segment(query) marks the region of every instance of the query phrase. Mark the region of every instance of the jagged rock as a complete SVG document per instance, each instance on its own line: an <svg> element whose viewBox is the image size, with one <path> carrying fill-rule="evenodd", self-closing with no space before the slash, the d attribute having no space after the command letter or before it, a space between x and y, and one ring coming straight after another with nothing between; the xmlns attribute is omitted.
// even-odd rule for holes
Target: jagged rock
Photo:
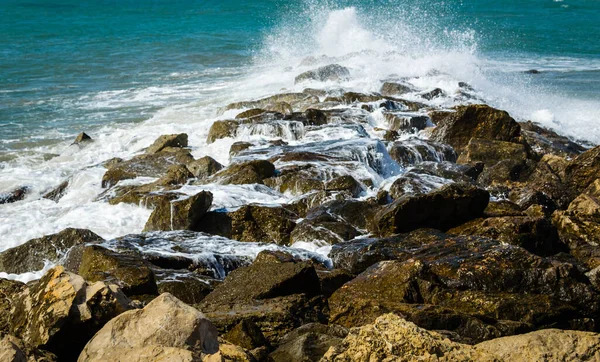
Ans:
<svg viewBox="0 0 600 362"><path fill-rule="evenodd" d="M243 142L237 141L239 142L235 142L231 145L229 153L230 157L232 157L240 153L241 152L246 150L253 146L253 144L248 142Z"/></svg>
<svg viewBox="0 0 600 362"><path fill-rule="evenodd" d="M429 118L425 116L409 115L401 113L397 113L385 112L384 117L388 124L390 130L395 131L412 132L425 129L428 126Z"/></svg>
<svg viewBox="0 0 600 362"><path fill-rule="evenodd" d="M564 157L565 156L574 156L582 153L586 151L586 148L570 140L569 138L559 135L553 131L542 127L530 121L520 123L522 135L535 152L539 153L540 157L545 154L552 154Z"/></svg>
<svg viewBox="0 0 600 362"><path fill-rule="evenodd" d="M357 240L346 245L338 244L340 250L332 250L331 256L336 266L358 270L374 261L383 260L371 266L357 277L336 291L329 299L331 313L330 322L350 327L370 323L378 316L388 311L400 314L424 328L453 331L456 339L471 343L549 326L591 330L596 329L593 314L598 306L599 296L587 278L582 278L582 271L575 265L542 258L513 245L504 245L491 239L468 237L450 237L440 234L420 232L378 240Z"/></svg>
<svg viewBox="0 0 600 362"><path fill-rule="evenodd" d="M251 184L255 183L262 184L264 179L275 176L275 167L271 162L264 160L255 160L244 162L231 164L230 166L212 175L211 179L221 184Z"/></svg>
<svg viewBox="0 0 600 362"><path fill-rule="evenodd" d="M0 205L3 204L7 204L12 203L23 200L26 196L30 190L30 187L26 186L24 186L8 192L1 192L0 195Z"/></svg>
<svg viewBox="0 0 600 362"><path fill-rule="evenodd" d="M495 109L486 105L469 105L456 107L456 112L446 114L438 119L434 116L437 127L432 131L431 140L448 144L452 146L459 156L463 153L470 140L473 138L520 143L522 142L519 125L507 112Z"/></svg>
<svg viewBox="0 0 600 362"><path fill-rule="evenodd" d="M369 324L362 327L351 329L347 337L339 344L331 347L326 353L321 361L326 362L351 361L387 361L410 362L424 361L487 362L498 362L493 356L481 351L476 350L470 346L450 341L438 333L425 330L393 314L385 314L375 320L373 324Z"/></svg>
<svg viewBox="0 0 600 362"><path fill-rule="evenodd" d="M347 68L337 64L333 64L325 66L312 70L308 71L296 76L295 81L296 84L309 80L322 81L320 82L331 81L345 80L350 77L350 73Z"/></svg>
<svg viewBox="0 0 600 362"><path fill-rule="evenodd" d="M446 94L443 90L439 88L436 88L428 92L419 94L419 96L423 98L428 100L432 100L432 99L444 96L446 96Z"/></svg>
<svg viewBox="0 0 600 362"><path fill-rule="evenodd" d="M252 352L255 350L249 351L239 346L229 343L221 338L219 338L219 350L217 353L209 355L203 358L201 362L250 362L263 361L256 358Z"/></svg>
<svg viewBox="0 0 600 362"><path fill-rule="evenodd" d="M50 351L55 354L61 360L74 360L85 344L106 322L130 308L130 300L114 285L107 285L101 282L88 285L82 277L65 271L62 267L57 267L48 271L39 281L29 286L19 295L14 300L10 323L11 327L11 333L20 338L28 345Z"/></svg>
<svg viewBox="0 0 600 362"><path fill-rule="evenodd" d="M209 156L206 156L199 159L189 163L187 166L189 170L193 175L194 177L202 179L208 177L224 168L224 166Z"/></svg>
<svg viewBox="0 0 600 362"><path fill-rule="evenodd" d="M56 263L72 246L103 241L101 237L89 230L81 229L67 228L58 233L49 235L39 238L30 240L19 246L6 250L0 254L0 270L7 273L18 274L42 270L46 261Z"/></svg>
<svg viewBox="0 0 600 362"><path fill-rule="evenodd" d="M306 242L310 243L319 242L332 245L345 240L353 239L361 234L355 227L348 222L335 216L325 212L326 213L313 214L307 215L307 217L297 224L291 233L290 238L291 244L299 242Z"/></svg>
<svg viewBox="0 0 600 362"><path fill-rule="evenodd" d="M220 121L215 121L210 128L208 134L207 143L212 143L219 139L235 136L237 129L239 125L239 122L231 120L224 120Z"/></svg>
<svg viewBox="0 0 600 362"><path fill-rule="evenodd" d="M567 183L573 197L581 193L598 178L598 174L600 171L600 146L597 146L579 155L572 160L565 169L565 173L567 178Z"/></svg>
<svg viewBox="0 0 600 362"><path fill-rule="evenodd" d="M245 101L232 103L226 106L224 110L238 109L249 108L247 109L256 108L264 108L271 104L275 104L280 102L284 102L295 108L310 108L311 105L319 102L319 97L306 93L282 93L253 101Z"/></svg>
<svg viewBox="0 0 600 362"><path fill-rule="evenodd" d="M160 201L150 216L144 228L144 231L158 231L181 230L194 230L210 207L214 198L211 193L207 191L202 191L185 199L171 200L167 197L161 202Z"/></svg>
<svg viewBox="0 0 600 362"><path fill-rule="evenodd" d="M346 192L352 197L357 197L363 192L363 188L361 184L353 177L349 175L345 175L336 178L326 183L325 184L325 191L334 192Z"/></svg>
<svg viewBox="0 0 600 362"><path fill-rule="evenodd" d="M484 211L484 217L489 218L493 217L516 216L525 216L525 215L520 206L510 201L506 200L501 200L499 201L490 201L490 202Z"/></svg>
<svg viewBox="0 0 600 362"><path fill-rule="evenodd" d="M129 296L147 295L157 295L158 293L154 274L147 264L144 260L134 255L118 253L96 245L92 245L87 247L83 250L78 272L82 277L91 282L102 281L112 282L120 286L125 294Z"/></svg>
<svg viewBox="0 0 600 362"><path fill-rule="evenodd" d="M523 144L485 139L472 138L469 142L457 161L459 163L466 163L483 162L487 167L492 166L503 160L525 161L528 156L526 148Z"/></svg>
<svg viewBox="0 0 600 362"><path fill-rule="evenodd" d="M132 159L111 164L108 168L102 179L102 187L106 188L114 186L118 181L140 177L159 177L165 174L170 166L180 164L186 165L194 160L188 149L166 147L159 152L152 154L145 154L133 157Z"/></svg>
<svg viewBox="0 0 600 362"><path fill-rule="evenodd" d="M406 85L400 83L390 82L385 82L382 86L380 92L382 95L386 96L390 96L401 95L407 93L409 93L413 91L411 88Z"/></svg>
<svg viewBox="0 0 600 362"><path fill-rule="evenodd" d="M164 360L173 360L171 354L178 356L189 356L189 352L194 359L184 359L180 357L174 360L201 360L203 355L217 353L219 348L216 329L210 321L198 310L182 302L168 293L164 293L140 310L128 311L111 320L89 341L79 356L78 362L120 360L123 353L134 357L133 351L145 351L148 358L138 357L137 361L156 361L154 354L158 354ZM148 349L152 349L153 353L148 353Z"/></svg>
<svg viewBox="0 0 600 362"><path fill-rule="evenodd" d="M43 198L52 200L53 201L57 202L63 197L66 192L66 190L69 185L69 180L66 180L56 187L42 196Z"/></svg>
<svg viewBox="0 0 600 362"><path fill-rule="evenodd" d="M317 270L317 274L320 280L321 292L325 297L329 297L334 292L341 287L347 282L354 278L355 276L346 270L340 269L335 269L331 270Z"/></svg>
<svg viewBox="0 0 600 362"><path fill-rule="evenodd" d="M527 216L509 216L505 217L495 217L484 219L477 219L449 230L447 234L454 235L475 235L487 237L506 243L519 246L537 255L546 256L568 251L565 244L563 244L559 238L557 230L549 219L541 218L535 218Z"/></svg>
<svg viewBox="0 0 600 362"><path fill-rule="evenodd" d="M11 362L54 362L58 360L55 355L49 352L38 349L31 348L27 346L19 339L11 335L2 334L0 337L0 361Z"/></svg>
<svg viewBox="0 0 600 362"><path fill-rule="evenodd" d="M489 201L489 193L468 184L454 183L443 187L436 191L427 194L417 195L406 195L384 207L374 215L374 222L371 226L372 230L379 235L384 236L417 229L429 227L445 230L481 216Z"/></svg>
<svg viewBox="0 0 600 362"><path fill-rule="evenodd" d="M390 187L389 192L390 197L395 200L399 199L403 196L412 195L419 195L428 193L438 189L451 182L450 180L444 179L434 175L421 174L418 171L410 170L394 181Z"/></svg>
<svg viewBox="0 0 600 362"><path fill-rule="evenodd" d="M6 333L10 331L10 325L9 323L11 314L10 312L12 307L15 302L13 299L19 295L27 287L24 283L17 281L5 279L0 279L0 333Z"/></svg>
<svg viewBox="0 0 600 362"><path fill-rule="evenodd" d="M185 276L178 276L175 278L170 278L166 280L159 281L158 287L158 291L160 294L165 293L169 293L187 304L192 305L200 303L204 297L210 293L214 288L213 280L206 280L205 277L188 274Z"/></svg>
<svg viewBox="0 0 600 362"><path fill-rule="evenodd" d="M268 342L265 338L260 329L255 323L250 320L243 320L239 323L225 334L224 333L223 338L232 343L245 349L250 350L264 346L268 346Z"/></svg>
<svg viewBox="0 0 600 362"><path fill-rule="evenodd" d="M154 154L159 152L168 147L179 148L183 148L188 146L188 136L187 133L163 135L156 139L154 143L146 149L146 153L150 154Z"/></svg>
<svg viewBox="0 0 600 362"><path fill-rule="evenodd" d="M416 138L409 138L411 139L395 142L390 146L389 151L390 157L401 165L403 166L412 165L427 161L431 161L440 162L445 161L456 162L457 155L450 146L427 140L424 140Z"/></svg>
<svg viewBox="0 0 600 362"><path fill-rule="evenodd" d="M536 165L532 160L526 160L504 159L489 167L486 166L478 178L478 183L482 185L489 186L501 185L510 182L522 182L526 181L535 169Z"/></svg>
<svg viewBox="0 0 600 362"><path fill-rule="evenodd" d="M303 195L313 191L319 191L324 190L324 186L323 177L316 166L308 165L304 166L294 166L281 169L277 175L277 176L262 180L264 184L282 193L290 193L297 196Z"/></svg>
<svg viewBox="0 0 600 362"><path fill-rule="evenodd" d="M348 333L347 329L336 325L329 326L316 323L309 323L289 333L282 339L279 347L269 355L273 362L301 361L304 362L317 362L321 359L328 349L341 343L342 339L346 337Z"/></svg>
<svg viewBox="0 0 600 362"><path fill-rule="evenodd" d="M479 163L472 165L461 165L446 161L439 162L425 161L419 163L411 168L408 172L421 174L422 175L429 175L456 182L473 183L481 172L483 168L483 165Z"/></svg>
<svg viewBox="0 0 600 362"><path fill-rule="evenodd" d="M85 142L92 141L92 138L84 132L80 132L76 137L73 143L74 144L80 144Z"/></svg>

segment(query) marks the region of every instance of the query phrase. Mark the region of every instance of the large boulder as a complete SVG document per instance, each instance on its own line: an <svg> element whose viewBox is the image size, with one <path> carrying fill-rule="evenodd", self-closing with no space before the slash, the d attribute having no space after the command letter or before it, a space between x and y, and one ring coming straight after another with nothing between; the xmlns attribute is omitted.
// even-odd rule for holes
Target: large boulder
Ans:
<svg viewBox="0 0 600 362"><path fill-rule="evenodd" d="M212 204L213 197L211 193L207 191L202 191L194 195L182 199L170 200L167 196L158 204L150 216L144 228L144 231L159 231L182 230L193 230L208 210Z"/></svg>
<svg viewBox="0 0 600 362"><path fill-rule="evenodd" d="M393 82L384 82L380 90L380 93L385 96L394 96L412 92L413 90L412 88L407 85L401 83Z"/></svg>
<svg viewBox="0 0 600 362"><path fill-rule="evenodd" d="M508 160L523 161L527 159L528 155L526 147L523 144L510 142L484 139L472 138L457 161L459 163L471 163L480 162L489 167L503 160Z"/></svg>
<svg viewBox="0 0 600 362"><path fill-rule="evenodd" d="M224 166L209 156L206 156L199 159L190 162L187 166L192 175L197 178L202 179L206 178L219 171L224 168Z"/></svg>
<svg viewBox="0 0 600 362"><path fill-rule="evenodd" d="M79 356L78 362L117 360L123 360L124 356L129 356L134 361L154 361L159 360L188 361L201 360L204 355L217 353L219 348L216 329L208 319L198 310L185 304L168 293L164 293L152 301L142 309L126 312L108 322L87 344Z"/></svg>
<svg viewBox="0 0 600 362"><path fill-rule="evenodd" d="M469 142L473 138L519 143L522 142L519 125L507 112L495 109L486 105L469 105L456 107L456 112L448 113L438 121L437 126L433 131L431 139L435 141L451 145L459 155L463 153Z"/></svg>
<svg viewBox="0 0 600 362"><path fill-rule="evenodd" d="M0 254L0 271L8 273L18 274L42 270L47 262L56 263L72 246L103 241L101 237L89 230L83 229L67 228L58 233L49 235L39 238L30 240L19 246L6 250Z"/></svg>
<svg viewBox="0 0 600 362"><path fill-rule="evenodd" d="M460 183L454 183L443 187L436 191L427 194L417 195L405 195L388 205L384 206L375 214L373 223L371 227L374 232L381 236L389 235L427 227L445 230L481 216L489 201L489 193L468 184Z"/></svg>
<svg viewBox="0 0 600 362"><path fill-rule="evenodd" d="M100 281L112 282L120 286L125 294L129 296L150 295L157 295L158 293L154 274L146 262L138 256L131 254L121 254L96 245L92 245L87 247L83 250L79 267L78 272L85 280L93 282Z"/></svg>
<svg viewBox="0 0 600 362"><path fill-rule="evenodd" d="M410 139L395 142L389 146L389 153L391 158L403 166L414 165L427 161L440 162L445 161L456 162L457 157L455 152L450 146L436 142L415 138L408 138Z"/></svg>
<svg viewBox="0 0 600 362"><path fill-rule="evenodd" d="M347 68L337 64L333 64L325 66L305 72L295 77L295 83L300 83L309 80L325 82L326 81L332 81L345 80L350 77L350 73Z"/></svg>
<svg viewBox="0 0 600 362"><path fill-rule="evenodd" d="M24 344L23 341L9 334L0 335L0 361L9 362L54 362L58 360L55 355L49 352L42 350L29 347Z"/></svg>
<svg viewBox="0 0 600 362"><path fill-rule="evenodd" d="M289 333L283 337L278 348L269 355L273 362L286 362L291 361L314 362L320 361L323 356L331 347L339 345L348 334L348 330L340 326L333 325L329 326L317 323L309 323Z"/></svg>
<svg viewBox="0 0 600 362"><path fill-rule="evenodd" d="M197 231L202 231L211 234L223 236L232 239L240 241L259 242L270 242L282 245L288 245L290 242L290 234L295 227L298 216L293 212L283 207L274 207L254 205L251 204L243 206L237 210L232 212L221 212L213 211L206 213L194 229Z"/></svg>
<svg viewBox="0 0 600 362"><path fill-rule="evenodd" d="M188 135L184 133L180 133L182 134L177 134L163 135L156 139L154 143L145 151L149 154L154 154L163 150L168 147L182 148L188 146Z"/></svg>
<svg viewBox="0 0 600 362"><path fill-rule="evenodd" d="M67 272L61 267L57 267L50 270L37 282L29 286L14 299L10 322L11 332L32 347L45 349L55 354L62 360L74 360L86 343L103 325L116 316L130 308L130 300L114 285L108 285L101 282L88 285L81 276Z"/></svg>

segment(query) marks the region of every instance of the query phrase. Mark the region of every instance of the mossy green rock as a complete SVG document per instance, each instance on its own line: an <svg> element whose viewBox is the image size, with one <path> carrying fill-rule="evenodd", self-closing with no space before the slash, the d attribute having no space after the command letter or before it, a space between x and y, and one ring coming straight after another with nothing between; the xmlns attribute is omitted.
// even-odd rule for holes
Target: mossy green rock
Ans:
<svg viewBox="0 0 600 362"><path fill-rule="evenodd" d="M0 271L11 274L18 274L42 270L46 261L57 262L72 246L103 241L101 237L89 230L85 229L81 229L67 228L61 232L30 240L19 246L6 250L0 254Z"/></svg>

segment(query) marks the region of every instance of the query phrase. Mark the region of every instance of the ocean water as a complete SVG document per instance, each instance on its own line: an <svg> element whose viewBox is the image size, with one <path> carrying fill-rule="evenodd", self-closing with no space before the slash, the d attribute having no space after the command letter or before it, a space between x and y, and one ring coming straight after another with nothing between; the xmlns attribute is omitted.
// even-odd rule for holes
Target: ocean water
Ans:
<svg viewBox="0 0 600 362"><path fill-rule="evenodd" d="M378 91L383 79L401 76L423 92L438 87L453 95L460 81L468 82L481 100L510 112L517 120L533 120L587 144L600 143L600 0L532 0L528 2L479 0L447 1L280 1L104 0L76 1L28 0L0 0L0 193L26 185L32 190L24 201L0 206L0 251L28 240L69 227L89 228L107 239L140 231L151 211L134 205L111 205L97 199L104 170L98 163L113 157L132 157L163 133L188 132L194 157L209 155L226 165L229 161L228 150L233 138L206 145L206 136L212 121L235 115L235 111L221 115L216 110L231 102L258 98L284 91L300 91L308 85L294 85L295 75L320 65L338 63L350 68L352 78L341 84L308 84L312 86L363 91ZM247 202L278 204L289 202L291 197L262 189L237 187L215 188L215 208L235 208ZM351 140L357 135L347 128L333 134L307 134L303 142ZM66 196L57 203L38 197L67 178L71 180ZM96 140L84 148L71 144L75 135L84 130ZM431 100L434 106L454 106L458 101L451 97ZM326 245L301 245L326 254ZM376 184L390 184L380 175L372 175ZM373 114L372 125L381 120ZM538 74L525 73L534 68Z"/></svg>

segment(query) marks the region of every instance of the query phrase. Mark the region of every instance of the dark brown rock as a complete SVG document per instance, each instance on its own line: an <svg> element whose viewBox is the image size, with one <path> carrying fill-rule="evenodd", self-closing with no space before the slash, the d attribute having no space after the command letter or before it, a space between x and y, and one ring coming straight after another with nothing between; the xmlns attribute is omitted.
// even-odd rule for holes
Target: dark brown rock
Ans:
<svg viewBox="0 0 600 362"><path fill-rule="evenodd" d="M209 156L206 156L199 159L193 161L188 164L187 167L194 177L201 179L206 178L219 171L224 168L224 166Z"/></svg>
<svg viewBox="0 0 600 362"><path fill-rule="evenodd" d="M204 215L210 207L213 199L211 193L207 191L202 191L187 198L173 201L168 198L159 203L149 218L144 228L144 231L158 231L181 230L194 230Z"/></svg>
<svg viewBox="0 0 600 362"><path fill-rule="evenodd" d="M271 162L264 160L254 160L245 162L232 164L228 167L212 175L211 179L222 184L250 184L254 183L263 184L263 180L267 178L275 176L275 167Z"/></svg>
<svg viewBox="0 0 600 362"><path fill-rule="evenodd" d="M182 148L188 146L188 135L184 133L179 134L163 135L156 139L155 141L145 152L149 154L154 154L161 151L167 147Z"/></svg>
<svg viewBox="0 0 600 362"><path fill-rule="evenodd" d="M406 85L400 83L392 82L385 82L382 86L380 92L382 95L386 96L390 96L401 95L407 93L411 93L412 89Z"/></svg>

